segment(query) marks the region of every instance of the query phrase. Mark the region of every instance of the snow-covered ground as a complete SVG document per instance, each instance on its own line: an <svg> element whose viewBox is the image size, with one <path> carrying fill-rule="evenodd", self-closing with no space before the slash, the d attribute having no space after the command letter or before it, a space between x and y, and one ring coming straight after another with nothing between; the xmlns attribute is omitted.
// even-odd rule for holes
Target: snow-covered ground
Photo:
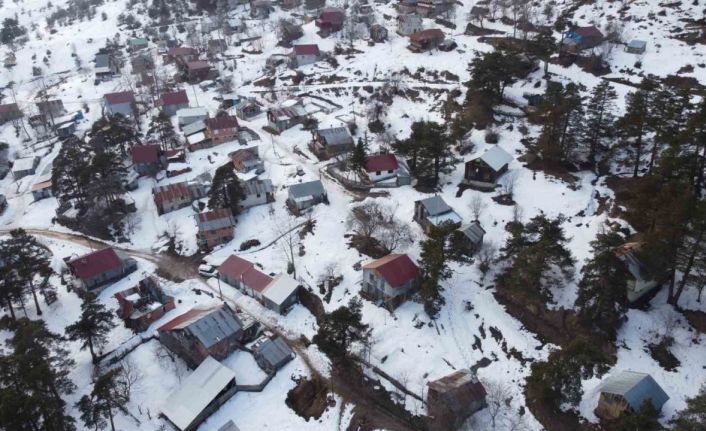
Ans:
<svg viewBox="0 0 706 431"><path fill-rule="evenodd" d="M476 265L453 265L454 276L443 284L445 301L438 320L430 322L419 303L408 302L391 313L364 300L363 319L372 329L371 362L422 396L426 383L460 368L470 367L487 357L491 364L478 370L480 380L510 387L513 409L524 407L523 386L530 367L506 352L514 348L526 360L543 360L554 346L544 345L494 300L491 273L483 279ZM333 112L315 114L321 125L340 125L354 114L361 136L368 123L364 114L369 94L363 86L378 87L397 76L401 86L421 92L416 100L396 97L383 120L399 140L408 137L413 120L441 120L440 105L449 90L464 90L462 83L469 79L468 63L476 54L493 49L475 37L462 35L467 13L474 1L465 0L453 19L459 30L443 30L459 44L458 51L412 54L406 49L407 39L396 34L393 6L375 4L378 21L390 29L390 42L371 46L356 40L357 55L337 56L338 67L322 63L301 67L308 80L337 75L340 84L299 84L298 91L319 95L343 107ZM296 258L297 276L312 289L329 264L335 263L344 278L324 307L330 312L358 294L361 274L353 264L370 260L347 245L347 218L359 199L321 172L322 164L307 149L310 133L297 127L274 137L262 130L266 122L264 114L242 124L261 134L260 153L266 165L262 178L271 179L275 187L275 203L250 209L239 215L235 239L204 258L217 265L251 238L268 245L290 218L284 206L289 184L321 178L331 203L315 207L311 216L316 222L314 234L304 237L305 255ZM0 84L10 84L23 111L32 113L40 82L32 77L32 64L41 66L51 96L61 98L70 112L90 108L78 129L85 132L100 115L102 94L132 88L128 64L122 77L94 85L91 59L105 40L119 34L124 42L130 34L117 28L117 16L127 8L124 1L111 1L99 7L96 19L49 31L42 21L53 8L66 5L67 1L30 0L19 3L4 2L0 19L17 15L21 24L31 29L28 43L16 51L18 66L0 71ZM703 359L706 355L706 337L691 330L659 294L648 311L631 310L618 338L618 362L610 372L630 369L650 373L671 397L662 411L667 421L704 382ZM581 173L575 186L527 169L515 159L506 178L516 176L515 198L526 220L541 213L551 216L562 214L568 218L564 226L578 271L589 254L589 243L609 218L597 212L596 192L609 197L613 193L590 173ZM655 0L630 3L628 12L635 18L625 25L624 39L648 39L648 52L638 57L617 46L610 52L611 77L637 82L638 77L625 72L639 60L643 71L660 76L677 73L683 66L694 65L694 71L682 73L706 84L702 45L690 46L671 37L680 17L701 12L686 4L682 13L671 9L657 26L644 19L662 9ZM299 357L279 372L262 393L239 393L203 424L201 430L217 429L230 418L243 430L268 429L343 429L353 413L339 401L317 421L305 422L283 403L288 390L295 386L292 376L306 376L309 370ZM182 255L196 252L194 212L188 207L159 217L151 197L152 186L188 180L228 162L228 153L240 147L236 142L187 154L191 172L167 179L141 179L137 190L129 193L138 208L127 248L149 250L162 248L167 235L174 235ZM31 147L9 124L0 127L0 141L11 144L11 159L35 154L42 158L37 174L15 182L10 175L0 182L0 189L10 204L0 218L0 229L19 227L67 231L52 221L58 203L53 197L34 203L29 189L57 154L60 145ZM128 355L144 375L128 407L134 418L119 414L116 425L121 429L157 430L164 422L158 416L163 401L188 371L182 362L171 363L161 358L159 344L153 340ZM295 73L281 70L273 93L251 83L262 77L267 56L289 51L276 45L275 22L290 13L277 10L268 22L249 21L249 33L261 35L262 54L246 54L233 73L235 92L256 97L269 108L297 92L281 78ZM278 316L228 286L222 286L223 293L251 313L295 337L302 334L311 339L316 331L315 319L299 304L287 316ZM410 223L416 242L403 251L417 259L423 232L412 220L414 201L426 196L408 186L388 190L389 196L371 198L397 207L397 218ZM501 247L506 238L505 224L513 218L512 208L494 203L491 194L481 194L486 207L480 218L488 240ZM203 281L164 282L166 291L178 299L178 307L151 326L150 330L192 306L218 301L193 289L204 289ZM52 330L60 333L79 316L79 297L59 286L59 300L42 315ZM661 334L664 320L672 322L675 344L672 351L682 364L673 372L664 371L646 352L646 346ZM471 191L455 197L464 167L459 163L454 171L442 177L440 195L467 221L471 220ZM90 389L91 356L73 343L70 350L78 363L71 376L79 390L67 400L69 407ZM286 258L277 244L241 254L262 266L265 273L280 273L286 270ZM604 25L620 3L600 0L573 13L578 23ZM152 263L140 259L139 271L107 288L99 298L112 309L118 308L112 294L129 287L156 269ZM224 362L245 382L261 378L250 354L236 352ZM558 80L579 82L591 89L600 79L577 68L551 65L549 70ZM524 152L517 119L510 130L507 123L499 128L499 145L516 157ZM320 39L313 22L308 22L298 43L317 43L323 51L332 51L336 43L348 43L337 36ZM54 267L59 272L64 257L87 251L66 241L43 239L55 254ZM215 91L187 87L192 106L206 106L213 115L219 106ZM599 379L586 380L580 414L593 421ZM520 102L525 91L539 92L540 71L507 89L507 96ZM555 307L571 307L577 295L576 278L554 292ZM425 72L451 72L459 81L442 78L432 84L410 76L421 69ZM112 331L106 350L116 348L134 335L121 326ZM313 347L308 348L318 370L327 374L327 360ZM407 396L404 405L413 413L424 414L424 408L417 399ZM471 138L479 152L485 148L484 132L475 131ZM690 293L685 293L686 307L705 309ZM484 411L475 418L481 429L489 427L489 416ZM542 429L529 412L524 420L530 429ZM511 33L512 29L497 22L484 26ZM621 99L631 88L614 84ZM490 337L490 327L502 333L502 340ZM241 55L243 47L232 47L228 54ZM6 104L12 97L9 88L3 90ZM74 51L83 68L76 70ZM41 60L50 51L48 66ZM9 49L0 45L0 57ZM475 307L466 312L467 300ZM294 175L299 166L305 175Z"/></svg>

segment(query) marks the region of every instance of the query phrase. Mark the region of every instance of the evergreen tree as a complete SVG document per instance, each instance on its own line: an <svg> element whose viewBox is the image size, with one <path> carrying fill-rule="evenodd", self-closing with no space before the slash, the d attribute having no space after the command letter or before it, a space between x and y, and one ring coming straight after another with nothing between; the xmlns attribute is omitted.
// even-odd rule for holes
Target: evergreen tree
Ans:
<svg viewBox="0 0 706 431"><path fill-rule="evenodd" d="M10 44L15 41L16 38L25 35L28 30L24 27L19 25L18 19L8 18L4 18L2 29L0 29L0 42L3 44Z"/></svg>
<svg viewBox="0 0 706 431"><path fill-rule="evenodd" d="M82 341L82 349L88 348L90 352L94 364L98 362L99 358L96 351L102 348L107 341L107 335L115 326L113 313L108 310L104 305L100 303L92 293L86 292L84 296L81 308L82 312L80 319L74 323L66 327L66 335L71 341Z"/></svg>
<svg viewBox="0 0 706 431"><path fill-rule="evenodd" d="M239 214L241 210L240 203L245 197L243 189L231 163L227 163L216 170L208 196L208 206L212 209L225 208L229 208L234 215Z"/></svg>
<svg viewBox="0 0 706 431"><path fill-rule="evenodd" d="M550 298L549 285L562 285L555 277L556 270L561 271L566 278L574 266L574 260L570 252L566 247L568 240L561 226L566 219L562 216L551 219L542 214L533 218L530 222L525 225L517 223L502 250L502 258L510 261L510 265L497 279L498 283L532 295L540 294L547 302Z"/></svg>
<svg viewBox="0 0 706 431"><path fill-rule="evenodd" d="M92 155L86 148L86 144L79 138L75 136L64 141L52 166L52 185L53 193L61 201L67 201L75 199L80 203L84 201L86 197L86 189L90 183L90 162Z"/></svg>
<svg viewBox="0 0 706 431"><path fill-rule="evenodd" d="M362 138L359 138L356 145L354 149L351 153L349 160L349 166L355 171L364 171L365 169L367 158L367 153L368 149L367 142L364 142Z"/></svg>
<svg viewBox="0 0 706 431"><path fill-rule="evenodd" d="M617 420L610 422L609 426L611 431L632 431L636 430L643 431L660 431L664 430L658 419L660 415L649 400L646 400L638 411L627 411L620 415L620 416Z"/></svg>
<svg viewBox="0 0 706 431"><path fill-rule="evenodd" d="M701 387L699 393L695 396L686 400L687 406L682 410L677 412L671 422L675 431L706 431L706 385Z"/></svg>
<svg viewBox="0 0 706 431"><path fill-rule="evenodd" d="M16 321L14 305L17 302L21 302L24 309L23 298L23 290L21 281L18 276L16 271L9 265L0 265L0 303L8 308L12 320ZM4 240L0 245L0 250L6 250Z"/></svg>
<svg viewBox="0 0 706 431"><path fill-rule="evenodd" d="M424 307L429 317L434 318L436 317L440 308L444 301L441 295L442 288L440 282L451 277L452 273L449 267L449 255L447 245L447 240L452 231L456 229L452 225L437 227L432 226L427 239L421 242L420 264L422 271L420 290L420 294L424 302Z"/></svg>
<svg viewBox="0 0 706 431"><path fill-rule="evenodd" d="M527 388L532 388L531 395L539 397L545 402L553 406L557 411L562 404L577 406L583 396L582 381L594 377L601 377L608 369L608 357L592 342L581 338L577 338L562 349L553 351L549 356L547 360L533 363L531 367L531 373L527 380Z"/></svg>
<svg viewBox="0 0 706 431"><path fill-rule="evenodd" d="M612 135L612 130L615 120L615 102L617 98L617 94L608 81L603 81L594 87L589 101L586 107L586 113L584 123L583 131L580 144L590 166L594 169L607 148L606 140Z"/></svg>
<svg viewBox="0 0 706 431"><path fill-rule="evenodd" d="M672 157L680 157L683 143L687 142L683 135L686 129L690 112L692 107L690 102L691 94L688 90L678 90L665 86L655 90L649 100L649 114L650 130L654 132L654 136L651 142L650 158L648 164L648 172L652 172L657 165L662 152L669 149ZM680 165L678 169L683 169Z"/></svg>
<svg viewBox="0 0 706 431"><path fill-rule="evenodd" d="M342 306L330 313L327 313L323 318L316 335L314 336L313 341L332 361L344 361L347 356L351 343L364 340L368 326L362 323L362 301L358 298L352 298L349 302L347 306Z"/></svg>
<svg viewBox="0 0 706 431"><path fill-rule="evenodd" d="M4 262L5 271L14 271L14 275L8 274L8 287L10 291L19 286L25 294L30 294L33 298L37 314L42 314L37 295L37 290L52 288L46 281L52 272L49 261L50 253L47 248L41 245L36 238L28 234L22 229L15 229L10 232L10 238L0 242L0 261ZM38 285L36 279L40 278Z"/></svg>
<svg viewBox="0 0 706 431"><path fill-rule="evenodd" d="M0 429L19 431L71 431L75 430L73 418L65 413L65 403L62 398L72 393L75 388L68 375L74 364L61 345L61 337L49 331L43 321L33 321L23 318L17 320L14 335L6 342L12 350L10 354L0 356Z"/></svg>
<svg viewBox="0 0 706 431"><path fill-rule="evenodd" d="M645 153L645 144L646 136L649 131L649 107L650 99L649 94L646 90L640 89L631 93L626 96L626 113L618 120L616 125L622 141L621 145L627 150L629 159L633 169L633 177L637 177L641 163L642 158Z"/></svg>
<svg viewBox="0 0 706 431"><path fill-rule="evenodd" d="M624 238L616 233L599 234L591 244L593 255L586 263L582 269L582 278L579 284L579 290L576 304L579 309L579 318L583 325L588 328L597 339L615 341L618 330L624 319L624 315L627 308L627 299L626 295L628 275L625 263L620 260L614 253L614 249L624 243Z"/></svg>
<svg viewBox="0 0 706 431"><path fill-rule="evenodd" d="M412 124L412 133L408 139L398 142L393 146L398 153L410 159L410 168L413 174L423 184L430 186L437 186L440 175L453 159L450 149L450 141L442 125L432 122L419 121Z"/></svg>
<svg viewBox="0 0 706 431"><path fill-rule="evenodd" d="M536 33L533 38L529 41L529 47L528 52L540 58L544 63L544 75L545 79L549 79L548 66L551 55L556 51L556 43L552 31L548 29L543 29Z"/></svg>
<svg viewBox="0 0 706 431"><path fill-rule="evenodd" d="M561 83L549 82L544 98L539 107L540 115L542 119L542 130L536 145L537 153L546 161L562 163L572 163L576 161L576 151L580 132L582 128L583 114L583 102L578 85L570 83L564 87Z"/></svg>
<svg viewBox="0 0 706 431"><path fill-rule="evenodd" d="M96 151L117 150L123 159L129 155L128 149L135 145L140 143L139 135L129 120L125 117L121 115L113 115L109 117L103 117L97 120L92 126L89 142L90 146Z"/></svg>
<svg viewBox="0 0 706 431"><path fill-rule="evenodd" d="M161 111L152 118L148 129L145 135L145 141L149 143L155 143L160 145L163 150L173 149L179 147L180 144L178 136L175 131L170 117L163 111Z"/></svg>
<svg viewBox="0 0 706 431"><path fill-rule="evenodd" d="M104 429L106 425L106 419L108 420L112 431L115 431L114 418L114 413L117 409L127 414L126 406L129 400L129 392L126 390L121 369L117 368L108 371L97 378L94 383L93 389L90 395L85 395L75 404L81 413L81 419L87 427L94 427L97 429Z"/></svg>
<svg viewBox="0 0 706 431"><path fill-rule="evenodd" d="M502 102L505 88L529 71L524 63L515 51L509 50L496 49L495 50L477 55L470 63L471 75L471 79L468 84L470 94L479 94L490 99L491 107Z"/></svg>

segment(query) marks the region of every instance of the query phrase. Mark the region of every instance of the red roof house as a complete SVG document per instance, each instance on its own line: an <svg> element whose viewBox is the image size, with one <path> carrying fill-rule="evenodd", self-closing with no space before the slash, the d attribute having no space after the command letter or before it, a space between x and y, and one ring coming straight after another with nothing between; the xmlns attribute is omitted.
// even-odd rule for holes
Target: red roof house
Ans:
<svg viewBox="0 0 706 431"><path fill-rule="evenodd" d="M376 155L372 155L367 157L366 162L366 171L369 173L378 173L378 175L384 172L389 172L391 173L397 170L399 166L396 156L393 154L378 154Z"/></svg>
<svg viewBox="0 0 706 431"><path fill-rule="evenodd" d="M135 101L134 93L131 91L126 91L122 92L109 93L105 94L104 97L107 103L113 105L117 104L130 103L134 103Z"/></svg>
<svg viewBox="0 0 706 431"><path fill-rule="evenodd" d="M72 273L80 282L82 288L86 290L93 290L125 276L136 269L137 265L136 261L124 255L120 255L111 247L92 252L71 260L67 260L67 265Z"/></svg>
<svg viewBox="0 0 706 431"><path fill-rule="evenodd" d="M164 160L163 152L159 145L153 144L155 145L137 145L132 148L131 153L132 155L133 169L141 175L153 175L163 168Z"/></svg>
<svg viewBox="0 0 706 431"><path fill-rule="evenodd" d="M161 95L160 100L160 104L162 107L163 111L169 115L175 115L178 110L189 107L189 99L185 90L181 90L175 92L165 93Z"/></svg>
<svg viewBox="0 0 706 431"><path fill-rule="evenodd" d="M321 34L325 36L331 33L339 31L342 29L345 18L345 10L338 8L326 8L321 13L318 19L316 19L315 24L320 30Z"/></svg>
<svg viewBox="0 0 706 431"><path fill-rule="evenodd" d="M239 130L239 124L237 118L233 116L228 115L212 118L205 119L206 131L206 137L211 140L212 145L219 145L219 144L235 140L237 138Z"/></svg>
<svg viewBox="0 0 706 431"><path fill-rule="evenodd" d="M301 45L294 45L293 49L296 56L297 55L317 55L317 56L321 53L317 44L303 44Z"/></svg>
<svg viewBox="0 0 706 431"><path fill-rule="evenodd" d="M268 275L263 273L256 268L254 264L238 256L231 255L219 266L218 271L219 279L243 291L247 294L256 298L260 299L263 292L273 279Z"/></svg>
<svg viewBox="0 0 706 431"><path fill-rule="evenodd" d="M405 301L407 297L413 293L417 286L416 282L419 276L419 269L413 261L405 254L391 254L369 263L363 266L363 284L361 294L380 304L393 308Z"/></svg>

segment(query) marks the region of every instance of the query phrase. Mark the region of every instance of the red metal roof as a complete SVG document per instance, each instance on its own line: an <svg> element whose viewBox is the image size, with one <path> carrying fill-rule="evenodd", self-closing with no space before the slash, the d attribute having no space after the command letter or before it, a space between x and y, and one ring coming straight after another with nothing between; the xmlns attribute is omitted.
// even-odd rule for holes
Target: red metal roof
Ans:
<svg viewBox="0 0 706 431"><path fill-rule="evenodd" d="M69 261L68 265L76 276L84 281L110 270L118 268L122 266L122 261L112 248L106 248L101 250L95 251L77 258Z"/></svg>
<svg viewBox="0 0 706 431"><path fill-rule="evenodd" d="M254 266L254 264L238 256L231 255L219 266L217 270L219 274L223 274L230 278L235 279L240 279L242 275Z"/></svg>
<svg viewBox="0 0 706 431"><path fill-rule="evenodd" d="M114 104L131 103L135 101L134 95L132 91L126 91L124 92L108 93L104 95L105 100L110 104Z"/></svg>
<svg viewBox="0 0 706 431"><path fill-rule="evenodd" d="M185 90L180 90L180 91L162 94L160 99L163 106L189 104L189 100L187 94Z"/></svg>
<svg viewBox="0 0 706 431"><path fill-rule="evenodd" d="M202 222L217 220L225 218L229 218L232 217L232 213L230 209L225 208L223 209L217 209L210 211L198 213L198 218L201 223Z"/></svg>
<svg viewBox="0 0 706 431"><path fill-rule="evenodd" d="M208 69L210 68L210 64L206 61L202 60L198 60L194 61L187 62L187 66L188 70L194 71L195 70Z"/></svg>
<svg viewBox="0 0 706 431"><path fill-rule="evenodd" d="M168 56L175 57L189 55L193 55L197 53L197 52L194 48L188 47L173 47L175 48L170 48L167 52Z"/></svg>
<svg viewBox="0 0 706 431"><path fill-rule="evenodd" d="M414 33L409 36L411 41L416 42L420 42L424 40L439 39L444 39L444 34L441 30L436 28L431 29L427 29L419 31Z"/></svg>
<svg viewBox="0 0 706 431"><path fill-rule="evenodd" d="M342 9L334 8L327 8L322 11L317 20L317 24L321 24L319 23L334 25L338 24L342 24L345 19L345 13Z"/></svg>
<svg viewBox="0 0 706 431"><path fill-rule="evenodd" d="M394 170L398 169L399 165L397 159L394 154L380 154L368 156L366 163L366 172L374 172Z"/></svg>
<svg viewBox="0 0 706 431"><path fill-rule="evenodd" d="M578 27L572 31L580 36L587 37L596 37L600 38L604 37L602 33L596 26L592 25L590 26L582 27Z"/></svg>
<svg viewBox="0 0 706 431"><path fill-rule="evenodd" d="M263 292L273 279L269 275L265 274L253 267L248 270L242 275L243 284L250 288L259 292Z"/></svg>
<svg viewBox="0 0 706 431"><path fill-rule="evenodd" d="M237 128L239 124L236 117L226 115L228 116L224 116L206 119L205 123L208 129L212 130L216 130L233 128Z"/></svg>
<svg viewBox="0 0 706 431"><path fill-rule="evenodd" d="M4 113L11 112L19 111L19 106L15 103L12 103L8 104L0 105L0 113Z"/></svg>
<svg viewBox="0 0 706 431"><path fill-rule="evenodd" d="M239 149L233 152L229 155L231 159L234 163L237 163L249 160L258 159L258 153L256 148L246 148L244 149Z"/></svg>
<svg viewBox="0 0 706 431"><path fill-rule="evenodd" d="M419 273L419 269L409 257L405 254L391 254L369 263L363 267L367 269L375 269L386 281L392 288L396 288L417 277Z"/></svg>
<svg viewBox="0 0 706 431"><path fill-rule="evenodd" d="M185 182L181 182L179 183L171 184L158 187L160 188L153 189L154 200L156 203L167 202L178 199L186 198L190 198L191 194Z"/></svg>
<svg viewBox="0 0 706 431"><path fill-rule="evenodd" d="M301 45L295 45L293 47L295 55L319 55L320 51L318 45L314 44L305 44Z"/></svg>
<svg viewBox="0 0 706 431"><path fill-rule="evenodd" d="M132 159L133 163L159 163L159 155L160 149L159 145L137 145L132 148Z"/></svg>

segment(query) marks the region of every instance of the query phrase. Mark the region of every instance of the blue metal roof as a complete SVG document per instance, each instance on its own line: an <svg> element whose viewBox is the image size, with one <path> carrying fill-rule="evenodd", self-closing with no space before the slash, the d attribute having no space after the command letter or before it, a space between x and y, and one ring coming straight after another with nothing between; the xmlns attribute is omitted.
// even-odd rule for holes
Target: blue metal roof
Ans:
<svg viewBox="0 0 706 431"><path fill-rule="evenodd" d="M607 378L602 385L601 392L613 394L622 396L634 411L639 411L646 400L649 400L658 412L669 398L669 397L651 376L647 374L631 371L623 371L618 374Z"/></svg>

